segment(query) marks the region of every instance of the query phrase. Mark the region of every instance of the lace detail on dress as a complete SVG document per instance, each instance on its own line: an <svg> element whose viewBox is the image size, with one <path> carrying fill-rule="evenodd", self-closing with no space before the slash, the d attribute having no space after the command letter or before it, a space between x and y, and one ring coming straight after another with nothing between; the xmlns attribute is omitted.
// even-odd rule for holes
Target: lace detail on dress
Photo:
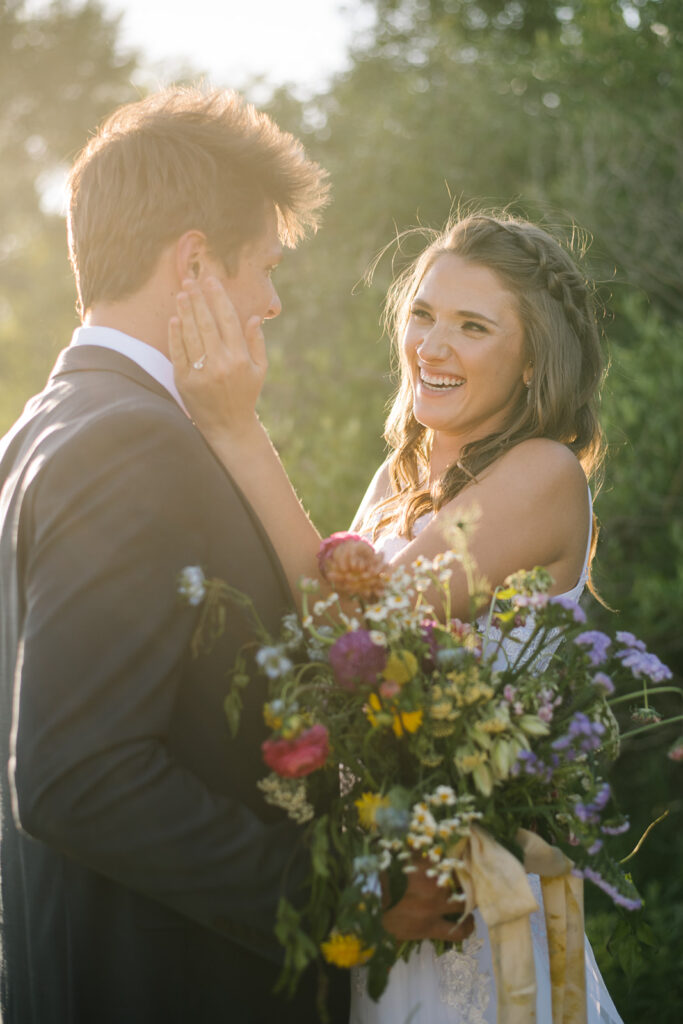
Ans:
<svg viewBox="0 0 683 1024"><path fill-rule="evenodd" d="M489 1004L493 991L492 977L487 973L482 971L479 958L484 945L484 940L472 937L463 943L462 953L452 949L435 958L440 1000L457 1012L457 1020L463 1024L486 1024L485 1012Z"/></svg>

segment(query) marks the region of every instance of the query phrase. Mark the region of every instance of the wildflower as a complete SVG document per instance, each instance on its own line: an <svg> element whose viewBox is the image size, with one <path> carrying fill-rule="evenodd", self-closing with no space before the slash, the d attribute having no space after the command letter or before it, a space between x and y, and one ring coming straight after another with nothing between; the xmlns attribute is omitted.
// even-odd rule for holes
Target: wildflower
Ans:
<svg viewBox="0 0 683 1024"><path fill-rule="evenodd" d="M384 633L380 631L376 630L370 630L369 635L371 640L376 646L383 647L387 647L387 639Z"/></svg>
<svg viewBox="0 0 683 1024"><path fill-rule="evenodd" d="M423 720L423 711L421 709L414 711L399 711L394 714L392 725L393 730L397 738L401 738L405 733L414 733L421 727Z"/></svg>
<svg viewBox="0 0 683 1024"><path fill-rule="evenodd" d="M377 812L380 807L390 807L390 802L389 798L377 793L365 792L354 803L357 809L360 822L363 827L369 830L377 828L376 818Z"/></svg>
<svg viewBox="0 0 683 1024"><path fill-rule="evenodd" d="M386 663L386 655L384 650L373 642L368 630L358 629L352 632L343 634L334 642L329 651L329 661L338 684L347 690L353 690L357 684L373 684Z"/></svg>
<svg viewBox="0 0 683 1024"><path fill-rule="evenodd" d="M303 633L296 613L292 612L285 615L282 620L283 632L283 638L287 648L296 649L303 640Z"/></svg>
<svg viewBox="0 0 683 1024"><path fill-rule="evenodd" d="M377 827L384 836L403 836L409 828L410 822L410 815L407 809L398 807L391 805L387 806L381 805L376 809L375 816L375 822Z"/></svg>
<svg viewBox="0 0 683 1024"><path fill-rule="evenodd" d="M662 682L672 678L672 672L667 666L663 664L657 656L633 647L630 647L617 652L616 656L625 667L629 668L633 675L637 677L645 676L654 682Z"/></svg>
<svg viewBox="0 0 683 1024"><path fill-rule="evenodd" d="M661 714L654 708L649 706L647 707L641 707L632 709L631 714L631 719L635 722L642 724L655 724L661 721Z"/></svg>
<svg viewBox="0 0 683 1024"><path fill-rule="evenodd" d="M581 633L574 639L574 643L580 646L588 647L587 654L592 665L596 666L603 663L606 659L607 655L607 650L611 644L610 638L605 634L599 631L594 630Z"/></svg>
<svg viewBox="0 0 683 1024"><path fill-rule="evenodd" d="M390 654L388 658L382 674L385 679L394 681L400 685L410 681L416 675L418 668L418 662L414 655L408 650L399 650Z"/></svg>
<svg viewBox="0 0 683 1024"><path fill-rule="evenodd" d="M302 593L314 593L319 589L320 585L319 580L308 577L301 577L298 582L298 586Z"/></svg>
<svg viewBox="0 0 683 1024"><path fill-rule="evenodd" d="M681 737L671 746L666 756L671 760L677 762L683 761L683 737Z"/></svg>
<svg viewBox="0 0 683 1024"><path fill-rule="evenodd" d="M192 606L197 606L202 603L206 595L206 579L203 571L200 566L187 566L181 570L178 576L177 583L177 589L180 596L184 599L186 603Z"/></svg>
<svg viewBox="0 0 683 1024"><path fill-rule="evenodd" d="M365 613L365 617L372 622L381 622L387 619L388 613L388 609L386 605L380 602L377 602L366 607L364 611Z"/></svg>
<svg viewBox="0 0 683 1024"><path fill-rule="evenodd" d="M257 782L258 788L263 792L265 801L269 804L282 808L292 820L303 825L314 817L314 808L306 798L306 788L304 783L298 779L283 778L272 773L264 779Z"/></svg>
<svg viewBox="0 0 683 1024"><path fill-rule="evenodd" d="M616 638L618 642L628 647L642 651L646 651L646 646L644 642L635 637L634 634L627 631L617 631Z"/></svg>
<svg viewBox="0 0 683 1024"><path fill-rule="evenodd" d="M376 552L372 544L357 534L341 532L333 534L322 542L318 556L318 562L321 575L333 588L347 594L369 599L374 598L383 591L386 581L385 572L386 566L383 556Z"/></svg>
<svg viewBox="0 0 683 1024"><path fill-rule="evenodd" d="M365 948L359 936L354 933L341 933L335 930L331 932L327 941L321 943L321 950L325 959L329 963L341 968L350 968L364 964L374 955L374 947Z"/></svg>
<svg viewBox="0 0 683 1024"><path fill-rule="evenodd" d="M629 910L638 910L642 905L642 900L630 898L625 896L613 885L606 880L596 871L590 867L586 867L580 872L576 872L591 881L595 884L611 897L614 903Z"/></svg>
<svg viewBox="0 0 683 1024"><path fill-rule="evenodd" d="M264 761L276 774L286 778L300 778L322 767L325 763L329 754L329 737L327 728L321 724L317 724L291 739L268 739L261 746Z"/></svg>
<svg viewBox="0 0 683 1024"><path fill-rule="evenodd" d="M455 792L450 786L444 785L439 785L429 799L432 804L440 806L451 806L455 804L457 799Z"/></svg>
<svg viewBox="0 0 683 1024"><path fill-rule="evenodd" d="M379 728L391 725L393 720L393 715L385 710L377 694L371 693L368 699L368 703L364 709L365 715L373 728Z"/></svg>
<svg viewBox="0 0 683 1024"><path fill-rule="evenodd" d="M550 604L562 607L564 609L571 612L574 622L583 625L586 621L586 614L577 602L573 601L565 595L558 595L550 598Z"/></svg>
<svg viewBox="0 0 683 1024"><path fill-rule="evenodd" d="M285 707L283 700L278 699L264 705L263 711L264 721L268 728L276 730L282 726Z"/></svg>
<svg viewBox="0 0 683 1024"><path fill-rule="evenodd" d="M602 672L598 672L594 675L593 680L594 684L600 687L604 692L608 696L614 693L615 688L614 684L609 676Z"/></svg>
<svg viewBox="0 0 683 1024"><path fill-rule="evenodd" d="M280 646L263 646L257 653L255 657L256 662L267 677L271 679L275 679L284 675L293 668L293 663L290 658L286 655L284 647Z"/></svg>
<svg viewBox="0 0 683 1024"><path fill-rule="evenodd" d="M389 700L397 696L400 692L400 684L392 679L382 681L379 687L379 693L382 698Z"/></svg>

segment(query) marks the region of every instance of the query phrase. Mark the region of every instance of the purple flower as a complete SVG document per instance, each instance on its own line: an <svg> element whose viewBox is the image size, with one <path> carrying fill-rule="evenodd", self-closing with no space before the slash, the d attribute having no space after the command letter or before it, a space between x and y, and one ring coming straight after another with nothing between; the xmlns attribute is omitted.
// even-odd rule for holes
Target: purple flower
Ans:
<svg viewBox="0 0 683 1024"><path fill-rule="evenodd" d="M667 666L663 664L657 656L633 647L629 647L617 652L616 656L626 668L630 670L635 677L647 676L652 682L662 682L672 678L672 672Z"/></svg>
<svg viewBox="0 0 683 1024"><path fill-rule="evenodd" d="M523 750L519 752L516 761L512 768L512 775L518 775L521 771L530 776L534 776L540 778L546 782L551 782L553 773L553 767L542 761L533 751Z"/></svg>
<svg viewBox="0 0 683 1024"><path fill-rule="evenodd" d="M611 644L610 638L605 634L599 631L587 631L580 634L575 638L574 643L580 646L585 646L589 648L586 652L592 665L595 666L602 664L606 659L607 655L607 650Z"/></svg>
<svg viewBox="0 0 683 1024"><path fill-rule="evenodd" d="M614 684L609 676L602 672L598 672L594 675L593 680L594 684L602 688L607 696L614 693L615 689Z"/></svg>
<svg viewBox="0 0 683 1024"><path fill-rule="evenodd" d="M629 910L638 910L642 905L641 899L632 899L625 896L613 885L606 880L596 871L589 867L585 867L581 873L585 878L591 881L595 884L611 897L614 903Z"/></svg>
<svg viewBox="0 0 683 1024"><path fill-rule="evenodd" d="M582 608L574 601L565 595L558 595L550 598L550 603L557 605L570 612L571 610L573 618L576 623L582 624L586 622L586 615Z"/></svg>
<svg viewBox="0 0 683 1024"><path fill-rule="evenodd" d="M603 841L597 838L587 850L589 855L594 855L602 849L603 845Z"/></svg>
<svg viewBox="0 0 683 1024"><path fill-rule="evenodd" d="M643 641L640 640L631 633L627 631L617 631L616 636L617 641L628 647L635 648L641 651L646 651L646 646Z"/></svg>
<svg viewBox="0 0 683 1024"><path fill-rule="evenodd" d="M600 829L603 834L611 836L614 836L622 834L628 831L630 827L630 822L626 819L616 824L606 823L601 824Z"/></svg>
<svg viewBox="0 0 683 1024"><path fill-rule="evenodd" d="M363 628L341 635L329 649L329 660L339 685L352 691L358 683L373 684L386 664L386 653L384 649L373 642L368 631Z"/></svg>
<svg viewBox="0 0 683 1024"><path fill-rule="evenodd" d="M600 721L592 721L582 712L577 712L571 719L567 732L554 741L551 745L554 750L565 750L567 759L573 760L577 749L586 753L600 748L601 738L605 731L605 727Z"/></svg>

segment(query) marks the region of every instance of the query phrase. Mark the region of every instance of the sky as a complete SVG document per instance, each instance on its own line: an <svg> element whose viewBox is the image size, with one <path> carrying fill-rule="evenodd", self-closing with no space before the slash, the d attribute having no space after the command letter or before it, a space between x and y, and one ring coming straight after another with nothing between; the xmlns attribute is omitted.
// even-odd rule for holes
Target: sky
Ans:
<svg viewBox="0 0 683 1024"><path fill-rule="evenodd" d="M265 79L266 88L285 83L296 85L298 94L312 93L325 86L331 75L345 68L349 43L354 33L370 25L371 15L358 0L99 0L108 13L121 15L120 38L122 45L141 50L145 72L162 84L184 63L201 72L216 86L242 88L253 78Z"/></svg>

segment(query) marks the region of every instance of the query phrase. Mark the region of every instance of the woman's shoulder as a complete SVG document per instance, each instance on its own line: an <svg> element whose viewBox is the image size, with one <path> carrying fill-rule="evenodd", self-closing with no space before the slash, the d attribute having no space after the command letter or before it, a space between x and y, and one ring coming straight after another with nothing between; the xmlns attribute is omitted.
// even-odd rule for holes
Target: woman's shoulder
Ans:
<svg viewBox="0 0 683 1024"><path fill-rule="evenodd" d="M385 460L379 467L372 478L352 523L352 529L358 529L375 507L391 496L392 491L389 461Z"/></svg>
<svg viewBox="0 0 683 1024"><path fill-rule="evenodd" d="M490 468L490 478L506 485L513 483L525 489L556 493L558 489L562 492L585 495L587 483L583 469L576 455L563 443L547 438L540 437L524 440L503 454Z"/></svg>

